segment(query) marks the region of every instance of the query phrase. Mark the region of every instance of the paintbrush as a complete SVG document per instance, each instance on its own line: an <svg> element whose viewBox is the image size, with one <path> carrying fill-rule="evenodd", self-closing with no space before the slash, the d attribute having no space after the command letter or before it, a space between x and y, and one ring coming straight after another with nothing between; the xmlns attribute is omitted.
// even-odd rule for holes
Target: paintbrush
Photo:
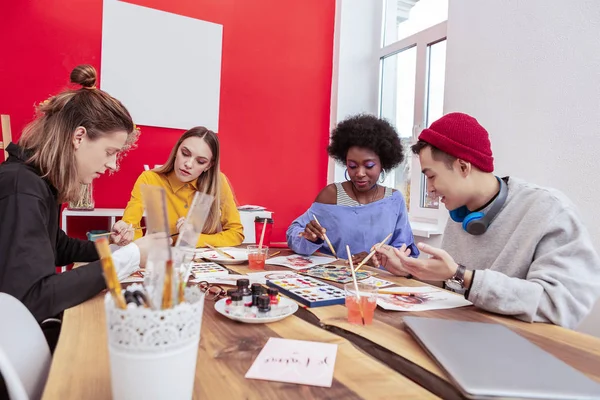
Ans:
<svg viewBox="0 0 600 400"><path fill-rule="evenodd" d="M352 256L348 245L346 245L347 253L353 280L356 292L357 300L361 317L362 321L362 324L365 325L364 314L363 312L361 298L360 293L358 287L356 276L354 272L354 269L352 261Z"/></svg>
<svg viewBox="0 0 600 400"><path fill-rule="evenodd" d="M333 255L337 258L338 258L333 246L326 234L324 232L323 236L331 251ZM319 222L316 216L313 213L313 217L315 221L322 229L322 225Z"/></svg>
<svg viewBox="0 0 600 400"><path fill-rule="evenodd" d="M281 251L277 251L267 256L267 258L273 257L281 253Z"/></svg>
<svg viewBox="0 0 600 400"><path fill-rule="evenodd" d="M206 246L215 251L224 257L232 259L235 259L235 257L224 251L211 245L207 243L206 242Z"/></svg>
<svg viewBox="0 0 600 400"><path fill-rule="evenodd" d="M96 237L109 236L112 234L119 234L116 232L104 232L106 233L93 234L89 235L92 237ZM139 228L133 228L129 229L129 228L126 230L131 230L135 231L136 230L140 230L145 229L145 227L141 227Z"/></svg>
<svg viewBox="0 0 600 400"><path fill-rule="evenodd" d="M116 271L108 241L105 237L95 241L95 246L99 255L106 285L117 307L121 309L126 309L126 302L121 290L121 286Z"/></svg>
<svg viewBox="0 0 600 400"><path fill-rule="evenodd" d="M368 256L363 259L356 268L355 273L357 271L371 259L379 248L380 248L391 238L392 234L391 232L384 240L376 245L374 249L370 252Z"/></svg>
<svg viewBox="0 0 600 400"><path fill-rule="evenodd" d="M412 297L416 296L417 293L407 292L400 292L388 290L380 290L379 289L378 294L388 294L393 295L408 296Z"/></svg>

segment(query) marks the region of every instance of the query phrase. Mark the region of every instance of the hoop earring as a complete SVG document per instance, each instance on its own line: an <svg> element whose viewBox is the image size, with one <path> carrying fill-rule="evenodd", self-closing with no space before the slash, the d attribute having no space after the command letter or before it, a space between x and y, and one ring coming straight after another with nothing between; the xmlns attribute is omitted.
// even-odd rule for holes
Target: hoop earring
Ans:
<svg viewBox="0 0 600 400"><path fill-rule="evenodd" d="M345 176L346 181L350 181L350 178L348 176L348 171L346 168L345 172L344 176Z"/></svg>
<svg viewBox="0 0 600 400"><path fill-rule="evenodd" d="M385 171L381 171L383 172L380 175L380 183L383 183L385 181L386 177Z"/></svg>

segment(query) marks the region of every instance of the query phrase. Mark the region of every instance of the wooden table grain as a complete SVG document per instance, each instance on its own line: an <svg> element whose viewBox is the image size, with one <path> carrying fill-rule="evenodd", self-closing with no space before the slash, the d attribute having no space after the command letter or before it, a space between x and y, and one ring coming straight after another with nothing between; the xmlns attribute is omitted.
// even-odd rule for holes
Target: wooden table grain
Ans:
<svg viewBox="0 0 600 400"><path fill-rule="evenodd" d="M346 307L340 305L314 308L301 307L295 315L278 322L269 324L250 325L234 322L217 313L208 300L204 312L196 372L194 398L210 399L228 397L238 399L336 398L353 399L433 398L460 399L461 395L451 384L448 377L403 327L403 317L410 315L502 324L506 326L600 383L600 339L550 324L531 324L483 311L472 306L446 310L436 310L412 313L376 309L373 324L368 326L348 324ZM65 312L62 332L54 357L43 399L111 399L110 378L103 298L99 296ZM308 340L339 344L332 388L323 388L245 379L245 374L269 337ZM364 268L401 286L423 286L421 282L393 276L369 267ZM233 273L243 274L251 272L247 264L226 266ZM267 270L290 270L282 267L266 265ZM283 250L282 255L290 254L290 250Z"/></svg>
<svg viewBox="0 0 600 400"><path fill-rule="evenodd" d="M440 383L439 378L446 382L450 381L447 375L404 328L403 316L431 317L475 322L496 323L504 325L556 357L600 383L600 338L550 324L538 323L527 323L513 318L487 312L473 306L450 309L413 312L403 312L383 310L379 306L375 311L373 324L369 326L351 324L347 322L347 310L343 305L325 307L306 308L319 326L352 342L364 351L379 359L387 365L442 397L455 396L460 397L458 391L451 393ZM394 282L399 286L410 287L424 286L425 284L417 280L394 276L382 270L366 266L362 268L381 278ZM245 265L236 265L228 267L234 272L244 274L252 271ZM279 270L290 270L282 267L266 265L266 269ZM344 286L333 282L326 282L339 287ZM292 253L288 249L283 255ZM334 264L343 264L341 260Z"/></svg>
<svg viewBox="0 0 600 400"><path fill-rule="evenodd" d="M232 321L217 313L212 302L207 300L205 304L194 386L194 399L213 399L220 398L243 399L339 399L397 399L438 398L430 392L359 349L347 340L295 316L270 324L245 324ZM100 295L65 312L61 335L53 360L43 399L108 399L112 398L103 295ZM333 384L331 388L325 388L248 379L244 376L269 337L276 337L338 344Z"/></svg>

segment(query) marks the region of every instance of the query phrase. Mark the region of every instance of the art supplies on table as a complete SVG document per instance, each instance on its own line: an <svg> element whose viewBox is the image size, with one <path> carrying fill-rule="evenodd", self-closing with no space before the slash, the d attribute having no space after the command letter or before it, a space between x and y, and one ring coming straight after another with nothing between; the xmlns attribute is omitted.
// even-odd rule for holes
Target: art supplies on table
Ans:
<svg viewBox="0 0 600 400"><path fill-rule="evenodd" d="M222 285L236 286L237 279L249 278L245 275L229 274L228 275L214 276L208 276L198 280L207 281L208 283ZM250 279L250 284L256 281Z"/></svg>
<svg viewBox="0 0 600 400"><path fill-rule="evenodd" d="M225 276L229 275L229 271L225 268L218 264L211 262L202 262L200 263L196 262L192 262L190 271L192 280L207 280L204 278L219 276Z"/></svg>
<svg viewBox="0 0 600 400"><path fill-rule="evenodd" d="M238 321L248 323L268 323L278 321L291 315L297 311L298 307L297 303L289 299L280 296L277 288L267 288L259 283L254 283L250 284L250 280L246 278L237 279L236 285L236 289L231 289L227 291L227 298L219 300L215 305L215 310L226 317Z"/></svg>
<svg viewBox="0 0 600 400"><path fill-rule="evenodd" d="M140 189L146 214L146 234L152 238L152 242L146 263L147 276L144 281L154 304L158 306L160 304L161 309L170 309L181 301L183 287L179 284L180 276L177 271L179 265L175 268L171 244L166 196L164 188L151 185L141 185Z"/></svg>
<svg viewBox="0 0 600 400"><path fill-rule="evenodd" d="M334 344L277 338L270 338L267 342L246 374L246 378L299 384L324 387L331 387L338 345Z"/></svg>
<svg viewBox="0 0 600 400"><path fill-rule="evenodd" d="M177 399L192 399L197 358L197 351L201 334L201 325L205 301L205 296L197 285L185 288L183 300L171 308L163 308L162 301L155 304L142 284L134 283L122 291L127 304L124 310L116 306L111 295L107 294L104 299L104 313L106 320L106 338L103 345L108 347L107 361L109 365L112 396L114 400L162 398Z"/></svg>
<svg viewBox="0 0 600 400"><path fill-rule="evenodd" d="M281 270L279 271L265 271L248 273L246 277L250 279L252 282L256 282L266 284L268 280L278 280L292 278L302 278L302 276L294 272L285 270Z"/></svg>
<svg viewBox="0 0 600 400"><path fill-rule="evenodd" d="M122 281L120 282L123 283L130 283L137 282L141 283L144 281L145 271L140 269Z"/></svg>
<svg viewBox="0 0 600 400"><path fill-rule="evenodd" d="M298 304L292 300L284 297L280 297L278 306L276 307L271 306L270 310L265 312L263 315L259 315L257 307L247 307L243 308L238 313L227 310L227 299L222 299L215 303L215 310L224 316L235 321L254 324L277 322L294 314L298 309ZM238 302L242 300L234 300ZM242 304L241 307L245 307Z"/></svg>
<svg viewBox="0 0 600 400"><path fill-rule="evenodd" d="M377 305L387 310L402 311L421 311L441 309L447 309L468 306L473 304L461 295L434 287L394 287L384 290L380 290L377 302Z"/></svg>
<svg viewBox="0 0 600 400"><path fill-rule="evenodd" d="M304 269L296 271L300 274L309 276L325 280L341 283L348 283L353 281L352 272L349 266L341 265L323 265L310 268ZM370 277L371 273L364 271L355 272L357 280L361 281Z"/></svg>
<svg viewBox="0 0 600 400"><path fill-rule="evenodd" d="M393 282L389 281L372 276L369 277L363 280L361 280L361 283L375 286L379 288L382 288L397 285ZM355 272L357 275L357 279L359 279L358 276L360 272Z"/></svg>
<svg viewBox="0 0 600 400"><path fill-rule="evenodd" d="M216 263L233 265L234 264L240 264L248 262L248 255L246 249L226 248L220 248L221 251L225 252L232 257L225 256L214 250L208 250L200 252L195 252L194 260L198 260L199 258L209 260Z"/></svg>
<svg viewBox="0 0 600 400"><path fill-rule="evenodd" d="M116 306L121 309L126 309L126 304L125 299L122 293L121 285L119 281L109 245L107 237L103 237L98 239L94 242L97 252L100 258L103 273L107 288Z"/></svg>
<svg viewBox="0 0 600 400"><path fill-rule="evenodd" d="M335 259L331 257L315 256L304 256L296 254L291 255L274 257L266 260L265 264L270 265L278 265L290 268L296 270L309 268L333 262Z"/></svg>
<svg viewBox="0 0 600 400"><path fill-rule="evenodd" d="M309 307L316 307L333 305L345 303L345 295L344 290L309 277L303 277L299 278L292 278L276 280L267 280L267 286L277 288L280 292Z"/></svg>

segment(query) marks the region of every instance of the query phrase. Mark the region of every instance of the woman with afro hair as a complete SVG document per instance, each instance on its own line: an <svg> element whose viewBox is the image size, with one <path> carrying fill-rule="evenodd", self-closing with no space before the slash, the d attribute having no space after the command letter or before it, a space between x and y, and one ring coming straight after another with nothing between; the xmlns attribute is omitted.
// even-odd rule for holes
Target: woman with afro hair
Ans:
<svg viewBox="0 0 600 400"><path fill-rule="evenodd" d="M384 240L388 234L392 233L392 237L388 242L391 246L404 249L405 253L416 257L419 253L415 245L404 198L401 193L393 189L379 184L381 174L392 170L404 160L404 150L396 131L390 123L373 115L361 114L349 118L339 123L332 132L328 152L331 157L346 167L346 182L329 184L319 193L311 207L293 222L287 231L287 245L298 254L309 255L317 251L332 254L324 239L325 231L330 240L338 257L347 259L346 244L352 249L354 263L362 261L374 245ZM375 266L384 266L387 260L383 260L374 256L369 263Z"/></svg>

